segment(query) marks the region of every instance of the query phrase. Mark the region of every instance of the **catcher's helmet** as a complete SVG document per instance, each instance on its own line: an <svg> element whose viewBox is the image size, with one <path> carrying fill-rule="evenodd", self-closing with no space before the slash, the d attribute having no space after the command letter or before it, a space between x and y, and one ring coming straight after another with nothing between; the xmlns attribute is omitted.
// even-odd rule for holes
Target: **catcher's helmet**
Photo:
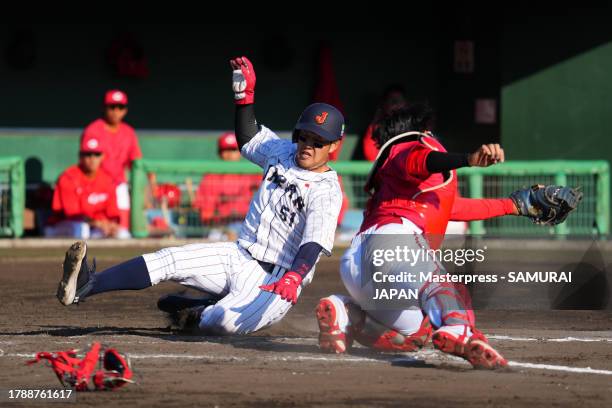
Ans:
<svg viewBox="0 0 612 408"><path fill-rule="evenodd" d="M294 129L292 137L293 142L297 143L297 136L300 130L306 130L316 134L331 142L339 140L343 137L344 131L344 119L342 113L334 107L325 103L314 103L305 108L300 117Z"/></svg>

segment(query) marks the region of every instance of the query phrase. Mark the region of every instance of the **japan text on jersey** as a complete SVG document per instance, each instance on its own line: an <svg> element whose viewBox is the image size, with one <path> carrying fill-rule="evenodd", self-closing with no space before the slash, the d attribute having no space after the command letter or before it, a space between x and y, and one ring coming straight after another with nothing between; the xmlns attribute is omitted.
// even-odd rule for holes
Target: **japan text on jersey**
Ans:
<svg viewBox="0 0 612 408"><path fill-rule="evenodd" d="M294 160L296 147L291 141L281 139L269 129L262 127L261 131L242 148L242 155L265 170L261 186L252 201L239 238L239 243L251 253L253 257L261 261L273 263L284 268L289 268L301 245L310 242L317 242L327 255L331 254L338 217L342 202L342 195L336 171L331 170L320 174L300 168Z"/></svg>

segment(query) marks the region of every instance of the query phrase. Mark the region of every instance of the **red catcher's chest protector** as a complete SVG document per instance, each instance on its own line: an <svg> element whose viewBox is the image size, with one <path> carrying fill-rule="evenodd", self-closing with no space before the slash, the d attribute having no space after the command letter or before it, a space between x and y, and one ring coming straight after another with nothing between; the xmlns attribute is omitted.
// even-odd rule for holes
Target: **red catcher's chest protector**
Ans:
<svg viewBox="0 0 612 408"><path fill-rule="evenodd" d="M419 227L428 238L432 248L438 248L442 241L451 213L457 190L457 176L455 170L449 172L428 174L425 168L425 157L431 151L447 152L442 144L429 133L407 132L391 139L382 147L366 181L365 190L371 195L364 213L364 221L360 230L363 231L375 225L381 226L390 223L402 223L401 218L406 218Z"/></svg>

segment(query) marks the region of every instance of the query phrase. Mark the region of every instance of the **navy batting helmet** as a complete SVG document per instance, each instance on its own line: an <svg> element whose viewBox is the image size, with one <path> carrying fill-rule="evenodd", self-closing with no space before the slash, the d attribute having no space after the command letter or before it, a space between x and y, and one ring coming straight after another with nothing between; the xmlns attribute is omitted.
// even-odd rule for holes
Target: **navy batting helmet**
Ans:
<svg viewBox="0 0 612 408"><path fill-rule="evenodd" d="M325 103L314 103L305 108L297 122L293 132L293 142L297 143L297 136L300 130L305 130L314 133L331 142L339 140L343 137L344 131L344 119L342 113L334 107Z"/></svg>

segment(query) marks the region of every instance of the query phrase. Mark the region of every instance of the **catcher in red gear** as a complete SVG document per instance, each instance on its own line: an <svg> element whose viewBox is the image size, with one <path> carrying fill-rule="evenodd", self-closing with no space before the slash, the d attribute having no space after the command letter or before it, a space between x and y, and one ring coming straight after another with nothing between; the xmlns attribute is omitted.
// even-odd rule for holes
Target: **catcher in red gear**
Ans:
<svg viewBox="0 0 612 408"><path fill-rule="evenodd" d="M423 105L414 105L395 112L378 123L375 138L380 149L365 186L371 197L366 208L361 229L341 260L341 277L350 296L333 295L322 299L316 309L320 332L319 343L321 349L330 352L346 352L353 340L375 349L391 351L413 351L419 349L431 338L435 347L441 351L463 357L475 367L493 369L507 366L507 361L488 342L485 336L475 328L475 320L468 292L463 285L436 280L396 283L393 289L418 291L418 295L409 306L401 310L377 307L372 302L373 285L364 279L364 264L368 264L371 248L367 242L377 238L387 239L423 253L440 248L449 220L462 221L482 220L505 215L530 215L529 207L545 201L533 199L519 207L518 202L526 202L529 195L514 193L512 198L492 199L471 199L458 196L456 168L472 166L486 167L505 161L504 151L499 144L485 144L471 154L448 153L444 147L428 130L432 119L431 111ZM418 259L413 266L419 271L430 272L434 275L446 275L441 262ZM577 202L573 201L564 205L557 200L573 196L551 189L551 201L563 208L576 208ZM405 263L397 262L398 268L405 268ZM542 211L549 215L555 211Z"/></svg>

